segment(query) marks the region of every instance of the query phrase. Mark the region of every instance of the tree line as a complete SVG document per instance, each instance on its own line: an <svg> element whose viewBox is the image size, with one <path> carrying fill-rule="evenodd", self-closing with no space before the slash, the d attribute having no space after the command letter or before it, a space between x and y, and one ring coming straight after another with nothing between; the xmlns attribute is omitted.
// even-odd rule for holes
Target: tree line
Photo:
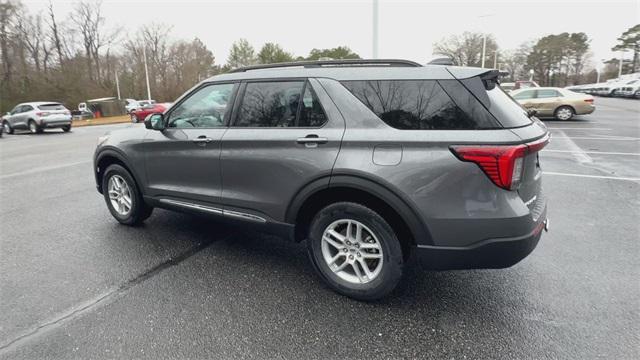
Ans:
<svg viewBox="0 0 640 360"><path fill-rule="evenodd" d="M464 33L447 37L433 45L435 53L450 57L459 66L480 66L482 62L482 50L484 38L486 37L485 60L485 67L497 67L508 72L507 81L524 80L529 79L533 69L533 79L543 86L564 86L596 82L597 74L590 47L590 38L583 32L554 34L548 35L534 41L523 42L517 49L500 49L493 35L474 32L464 32ZM632 53L632 59L623 59L623 74L640 71L640 24L632 27L626 31L617 39L617 43L612 47L612 51L623 51ZM620 58L613 58L608 60L603 60L604 67L601 71L600 81L618 77Z"/></svg>
<svg viewBox="0 0 640 360"><path fill-rule="evenodd" d="M275 43L266 43L257 52L246 39L240 39L233 44L225 64L217 64L215 56L199 38L186 39L173 39L171 35L172 27L165 24L151 23L141 26L135 33L127 34L122 28L110 26L103 15L101 0L81 0L75 3L73 10L66 19L58 19L51 0L46 9L38 13L31 13L20 0L0 0L0 113L8 111L17 103L36 100L59 101L71 109L87 99L116 96L116 76L123 98L147 99L144 63L145 52L152 98L161 102L174 100L188 89L201 80L237 67L261 63L268 63L328 57L336 59L360 57L346 46L329 49L312 49L307 57L295 56Z"/></svg>

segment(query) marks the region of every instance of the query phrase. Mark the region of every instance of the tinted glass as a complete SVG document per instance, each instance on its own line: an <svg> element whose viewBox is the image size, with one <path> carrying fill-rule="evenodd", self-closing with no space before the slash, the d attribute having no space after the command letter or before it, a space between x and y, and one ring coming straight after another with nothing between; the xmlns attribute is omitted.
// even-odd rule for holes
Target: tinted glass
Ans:
<svg viewBox="0 0 640 360"><path fill-rule="evenodd" d="M308 82L305 87L305 91L301 105L300 115L296 126L301 127L320 127L326 122L327 118L315 93Z"/></svg>
<svg viewBox="0 0 640 360"><path fill-rule="evenodd" d="M171 112L169 116L169 127L184 128L213 127L217 127L224 126L224 122L230 106L230 102L236 86L235 84L218 84L207 86L198 90L184 101L175 107Z"/></svg>
<svg viewBox="0 0 640 360"><path fill-rule="evenodd" d="M248 83L235 121L235 126L242 127L295 127L297 114L304 85L304 81L282 81L280 82L254 82ZM313 107L313 101L310 106Z"/></svg>
<svg viewBox="0 0 640 360"><path fill-rule="evenodd" d="M546 98L559 97L560 95L556 90L550 89L539 89L537 93L537 98Z"/></svg>
<svg viewBox="0 0 640 360"><path fill-rule="evenodd" d="M434 80L386 80L382 81L347 81L342 83L381 119L393 128L410 130L423 129L470 129L493 128L500 126L474 97L456 81L442 84Z"/></svg>
<svg viewBox="0 0 640 360"><path fill-rule="evenodd" d="M513 96L513 98L518 100L529 99L533 98L535 94L535 90L530 90L528 91L523 91Z"/></svg>
<svg viewBox="0 0 640 360"><path fill-rule="evenodd" d="M66 110L66 108L61 104L53 103L49 103L51 104L46 104L40 105L37 107L41 110Z"/></svg>
<svg viewBox="0 0 640 360"><path fill-rule="evenodd" d="M23 105L23 106L20 112L27 112L33 110L33 107L29 105Z"/></svg>

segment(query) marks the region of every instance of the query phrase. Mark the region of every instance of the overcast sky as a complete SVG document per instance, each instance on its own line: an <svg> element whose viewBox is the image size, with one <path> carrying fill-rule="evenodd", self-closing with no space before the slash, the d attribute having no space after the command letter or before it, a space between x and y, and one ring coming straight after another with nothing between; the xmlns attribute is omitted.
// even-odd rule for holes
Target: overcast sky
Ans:
<svg viewBox="0 0 640 360"><path fill-rule="evenodd" d="M250 1L104 0L103 13L109 26L122 26L128 33L132 33L145 23L158 22L173 26L171 37L188 39L199 37L215 55L217 64L225 63L231 43L240 38L247 38L257 49L266 42L276 42L295 55L307 55L312 48L324 48L347 45L363 57L372 57L372 0L324 0ZM617 56L609 50L623 31L640 22L640 0L594 1L587 0L491 1L406 1L381 0L379 7L379 58L404 58L424 63L432 57L432 44L446 36L466 31L484 31L494 34L501 49L517 48L524 41L536 39L545 35L564 32L585 32L590 37L594 61ZM72 9L74 1L53 0L56 16L64 19ZM49 0L25 0L29 10L44 11ZM482 19L479 15L491 15Z"/></svg>

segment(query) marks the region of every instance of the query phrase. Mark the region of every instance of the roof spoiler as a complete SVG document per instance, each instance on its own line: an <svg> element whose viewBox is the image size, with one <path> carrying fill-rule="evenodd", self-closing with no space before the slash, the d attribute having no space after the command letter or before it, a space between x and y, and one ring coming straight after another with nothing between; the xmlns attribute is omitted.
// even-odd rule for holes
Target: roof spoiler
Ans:
<svg viewBox="0 0 640 360"><path fill-rule="evenodd" d="M427 64L430 65L438 65L449 66L453 66L455 65L452 59L448 57L439 57L441 58L436 58L432 60Z"/></svg>
<svg viewBox="0 0 640 360"><path fill-rule="evenodd" d="M479 76L483 83L486 90L491 90L495 88L495 86L499 83L500 71L498 70L493 69L479 75Z"/></svg>

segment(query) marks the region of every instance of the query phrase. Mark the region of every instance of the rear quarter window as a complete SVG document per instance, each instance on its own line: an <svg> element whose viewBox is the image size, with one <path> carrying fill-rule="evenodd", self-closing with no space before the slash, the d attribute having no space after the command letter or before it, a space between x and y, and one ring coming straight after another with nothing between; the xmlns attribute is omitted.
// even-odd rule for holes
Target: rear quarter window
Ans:
<svg viewBox="0 0 640 360"><path fill-rule="evenodd" d="M448 130L493 129L501 127L492 115L456 80L369 80L365 81L345 81L341 83L383 121L388 125L397 129L406 130Z"/></svg>

